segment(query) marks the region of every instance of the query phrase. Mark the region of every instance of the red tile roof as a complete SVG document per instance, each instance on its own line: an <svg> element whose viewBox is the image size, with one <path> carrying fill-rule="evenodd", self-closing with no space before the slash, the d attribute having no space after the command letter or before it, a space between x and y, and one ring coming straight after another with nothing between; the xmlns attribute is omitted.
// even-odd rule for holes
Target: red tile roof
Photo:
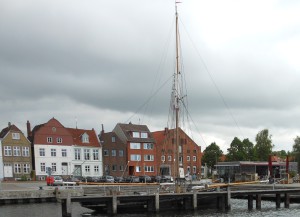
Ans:
<svg viewBox="0 0 300 217"><path fill-rule="evenodd" d="M90 146L95 147L100 147L100 143L95 131L93 129L91 130L79 129L69 128L65 128L72 134L73 138L73 145L81 146L85 146L90 147ZM82 136L84 133L88 134L89 138L89 143L83 143L82 140Z"/></svg>

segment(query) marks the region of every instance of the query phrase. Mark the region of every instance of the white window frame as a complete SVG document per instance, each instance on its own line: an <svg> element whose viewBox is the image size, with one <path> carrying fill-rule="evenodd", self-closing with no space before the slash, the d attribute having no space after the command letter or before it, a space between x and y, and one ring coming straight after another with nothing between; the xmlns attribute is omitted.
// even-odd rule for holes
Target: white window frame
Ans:
<svg viewBox="0 0 300 217"><path fill-rule="evenodd" d="M61 151L62 157L67 157L67 149L62 149Z"/></svg>
<svg viewBox="0 0 300 217"><path fill-rule="evenodd" d="M154 148L154 147L153 143L144 143L144 146L143 146L145 150L153 150Z"/></svg>
<svg viewBox="0 0 300 217"><path fill-rule="evenodd" d="M99 166L98 165L94 165L94 172L95 174L99 174Z"/></svg>
<svg viewBox="0 0 300 217"><path fill-rule="evenodd" d="M23 164L23 170L24 174L29 174L30 172L30 164Z"/></svg>
<svg viewBox="0 0 300 217"><path fill-rule="evenodd" d="M53 141L52 137L47 137L47 143L52 143Z"/></svg>
<svg viewBox="0 0 300 217"><path fill-rule="evenodd" d="M141 172L141 167L140 166L136 166L136 168L135 166L136 172Z"/></svg>
<svg viewBox="0 0 300 217"><path fill-rule="evenodd" d="M130 143L130 149L141 149L141 143Z"/></svg>
<svg viewBox="0 0 300 217"><path fill-rule="evenodd" d="M10 146L4 146L4 156L12 156L12 147Z"/></svg>
<svg viewBox="0 0 300 217"><path fill-rule="evenodd" d="M40 168L41 172L46 172L46 164L43 162L40 163Z"/></svg>
<svg viewBox="0 0 300 217"><path fill-rule="evenodd" d="M119 157L123 157L124 155L124 150L119 150Z"/></svg>
<svg viewBox="0 0 300 217"><path fill-rule="evenodd" d="M161 157L161 161L165 162L165 156L163 154Z"/></svg>
<svg viewBox="0 0 300 217"><path fill-rule="evenodd" d="M41 156L45 156L45 148L39 148L39 155Z"/></svg>
<svg viewBox="0 0 300 217"><path fill-rule="evenodd" d="M13 146L13 156L21 156L21 150L20 146Z"/></svg>
<svg viewBox="0 0 300 217"><path fill-rule="evenodd" d="M90 160L90 156L91 158L90 153L90 149L84 149L84 160Z"/></svg>
<svg viewBox="0 0 300 217"><path fill-rule="evenodd" d="M51 151L51 157L56 157L56 149L52 148Z"/></svg>
<svg viewBox="0 0 300 217"><path fill-rule="evenodd" d="M193 156L193 161L196 162L197 160L196 156Z"/></svg>
<svg viewBox="0 0 300 217"><path fill-rule="evenodd" d="M99 160L99 150L97 149L93 149L93 160Z"/></svg>
<svg viewBox="0 0 300 217"><path fill-rule="evenodd" d="M57 138L57 143L62 143L62 138L60 137Z"/></svg>
<svg viewBox="0 0 300 217"><path fill-rule="evenodd" d="M140 138L140 132L132 132L132 137L135 138Z"/></svg>
<svg viewBox="0 0 300 217"><path fill-rule="evenodd" d="M131 154L130 157L131 161L140 161L141 159L141 155L137 154Z"/></svg>
<svg viewBox="0 0 300 217"><path fill-rule="evenodd" d="M20 133L12 133L12 139L15 140L20 140Z"/></svg>
<svg viewBox="0 0 300 217"><path fill-rule="evenodd" d="M90 174L90 165L85 165L85 172L86 174Z"/></svg>
<svg viewBox="0 0 300 217"><path fill-rule="evenodd" d="M81 160L81 149L79 148L74 148L74 159L77 160Z"/></svg>
<svg viewBox="0 0 300 217"><path fill-rule="evenodd" d="M14 173L17 174L21 174L21 164L17 163L15 163L14 166Z"/></svg>
<svg viewBox="0 0 300 217"><path fill-rule="evenodd" d="M111 152L111 156L115 157L116 155L117 157L117 151L114 149L112 149Z"/></svg>
<svg viewBox="0 0 300 217"><path fill-rule="evenodd" d="M144 155L144 161L154 161L154 155Z"/></svg>
<svg viewBox="0 0 300 217"><path fill-rule="evenodd" d="M52 172L56 172L57 170L57 164L55 163L51 163L51 166Z"/></svg>
<svg viewBox="0 0 300 217"><path fill-rule="evenodd" d="M190 161L190 156L187 156L187 161Z"/></svg>
<svg viewBox="0 0 300 217"><path fill-rule="evenodd" d="M147 172L154 172L154 166L144 166L144 171Z"/></svg>
<svg viewBox="0 0 300 217"><path fill-rule="evenodd" d="M105 149L104 151L103 149L103 155L105 156L109 156L109 150Z"/></svg>
<svg viewBox="0 0 300 217"><path fill-rule="evenodd" d="M168 155L168 161L172 161L172 156L170 155Z"/></svg>
<svg viewBox="0 0 300 217"><path fill-rule="evenodd" d="M27 157L31 156L30 155L29 147L22 147L22 156Z"/></svg>
<svg viewBox="0 0 300 217"><path fill-rule="evenodd" d="M193 166L193 174L196 174L196 168L197 170L196 166Z"/></svg>
<svg viewBox="0 0 300 217"><path fill-rule="evenodd" d="M148 133L146 132L141 132L141 138L148 138Z"/></svg>

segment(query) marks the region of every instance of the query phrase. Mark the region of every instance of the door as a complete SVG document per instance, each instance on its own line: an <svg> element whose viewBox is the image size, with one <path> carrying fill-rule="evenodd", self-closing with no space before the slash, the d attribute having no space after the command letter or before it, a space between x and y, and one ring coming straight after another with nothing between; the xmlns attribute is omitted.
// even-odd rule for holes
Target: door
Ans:
<svg viewBox="0 0 300 217"><path fill-rule="evenodd" d="M4 164L4 177L13 177L13 175L12 164Z"/></svg>
<svg viewBox="0 0 300 217"><path fill-rule="evenodd" d="M62 163L62 175L68 175L68 163Z"/></svg>
<svg viewBox="0 0 300 217"><path fill-rule="evenodd" d="M81 165L75 165L74 168L73 176L82 176Z"/></svg>

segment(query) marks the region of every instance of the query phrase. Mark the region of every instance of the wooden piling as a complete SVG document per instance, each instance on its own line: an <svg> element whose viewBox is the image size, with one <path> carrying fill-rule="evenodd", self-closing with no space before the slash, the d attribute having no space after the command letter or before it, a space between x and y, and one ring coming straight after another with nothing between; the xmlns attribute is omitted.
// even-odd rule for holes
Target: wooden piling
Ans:
<svg viewBox="0 0 300 217"><path fill-rule="evenodd" d="M256 197L256 209L261 209L261 194L257 194Z"/></svg>
<svg viewBox="0 0 300 217"><path fill-rule="evenodd" d="M155 196L155 211L158 212L159 212L160 207L159 206L159 201L160 201L159 197L159 193L156 193Z"/></svg>
<svg viewBox="0 0 300 217"><path fill-rule="evenodd" d="M117 214L117 196L115 192L113 193L112 202L112 212L113 214Z"/></svg>
<svg viewBox="0 0 300 217"><path fill-rule="evenodd" d="M193 209L196 210L197 208L197 193L195 190L193 193Z"/></svg>
<svg viewBox="0 0 300 217"><path fill-rule="evenodd" d="M227 188L227 193L226 208L227 210L231 210L231 190L229 186Z"/></svg>
<svg viewBox="0 0 300 217"><path fill-rule="evenodd" d="M284 204L285 208L289 208L290 204L290 194L289 193L285 193L284 202Z"/></svg>
<svg viewBox="0 0 300 217"><path fill-rule="evenodd" d="M276 208L280 208L280 204L281 200L280 194L277 193L276 196Z"/></svg>
<svg viewBox="0 0 300 217"><path fill-rule="evenodd" d="M250 195L249 193L248 198L248 210L252 210L253 208L253 195Z"/></svg>

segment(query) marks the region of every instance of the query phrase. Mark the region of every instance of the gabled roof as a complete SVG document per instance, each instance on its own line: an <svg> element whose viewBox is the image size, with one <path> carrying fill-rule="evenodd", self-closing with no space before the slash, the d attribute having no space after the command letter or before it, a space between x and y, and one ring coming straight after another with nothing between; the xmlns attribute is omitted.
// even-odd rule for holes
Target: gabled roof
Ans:
<svg viewBox="0 0 300 217"><path fill-rule="evenodd" d="M14 125L11 125L3 129L2 130L0 133L0 138L4 138L9 132L9 131L18 132L22 133L22 132L19 128Z"/></svg>
<svg viewBox="0 0 300 217"><path fill-rule="evenodd" d="M130 124L132 123L126 124L118 123L115 128L114 131L120 138L121 139L123 139L123 136L125 137L126 141L135 142L150 142L154 143L155 141L150 131L146 125L142 125ZM148 138L133 138L132 136L132 132L144 132L148 133ZM120 135L119 134L118 128L122 131L123 135Z"/></svg>
<svg viewBox="0 0 300 217"><path fill-rule="evenodd" d="M65 128L72 134L73 140L73 145L79 146L94 147L100 147L100 143L97 136L95 131L93 130L95 129L89 130L81 129L69 128ZM83 143L82 140L82 136L85 132L89 137L89 143Z"/></svg>

